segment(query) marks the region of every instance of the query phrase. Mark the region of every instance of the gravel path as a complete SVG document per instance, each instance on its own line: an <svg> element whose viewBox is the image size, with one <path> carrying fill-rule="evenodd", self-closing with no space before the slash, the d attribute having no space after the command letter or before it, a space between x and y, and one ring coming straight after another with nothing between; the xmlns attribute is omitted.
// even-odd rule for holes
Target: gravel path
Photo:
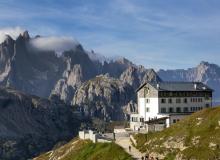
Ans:
<svg viewBox="0 0 220 160"><path fill-rule="evenodd" d="M137 149L132 146L131 142L129 137L120 137L116 138L116 139L115 143L119 145L123 148L124 148L125 151L129 154L136 160L141 160L141 157L145 155L143 154L137 150ZM131 151L129 151L129 146L131 146Z"/></svg>

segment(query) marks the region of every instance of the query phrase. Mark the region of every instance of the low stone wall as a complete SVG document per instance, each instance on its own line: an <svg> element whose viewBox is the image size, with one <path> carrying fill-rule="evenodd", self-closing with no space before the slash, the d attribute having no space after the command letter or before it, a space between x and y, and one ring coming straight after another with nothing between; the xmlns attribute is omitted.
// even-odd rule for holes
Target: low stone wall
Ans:
<svg viewBox="0 0 220 160"><path fill-rule="evenodd" d="M97 133L91 130L88 131L86 130L82 131L79 131L79 138L84 140L88 139L92 141L94 143L101 142L105 143L108 142L112 142L112 139L108 138Z"/></svg>
<svg viewBox="0 0 220 160"><path fill-rule="evenodd" d="M164 130L166 127L164 124L150 124L152 125L148 125L148 132L155 132Z"/></svg>
<svg viewBox="0 0 220 160"><path fill-rule="evenodd" d="M97 142L97 135L94 131L90 130L88 131L79 131L79 138L85 140L85 139L89 139L95 143Z"/></svg>

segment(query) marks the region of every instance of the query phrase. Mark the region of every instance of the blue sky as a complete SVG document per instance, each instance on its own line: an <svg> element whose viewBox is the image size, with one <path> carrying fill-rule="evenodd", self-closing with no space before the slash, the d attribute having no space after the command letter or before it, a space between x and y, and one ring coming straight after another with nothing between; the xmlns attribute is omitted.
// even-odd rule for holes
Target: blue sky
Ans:
<svg viewBox="0 0 220 160"><path fill-rule="evenodd" d="M19 26L26 29L33 35L38 34L48 36L52 35L61 36L71 36L75 38L88 50L92 49L96 52L109 57L116 56L122 56L127 58L137 64L143 65L148 68L153 68L157 69L162 68L166 69L181 68L187 68L197 65L201 60L219 64L220 54L220 0L67 0L0 0L0 28Z"/></svg>

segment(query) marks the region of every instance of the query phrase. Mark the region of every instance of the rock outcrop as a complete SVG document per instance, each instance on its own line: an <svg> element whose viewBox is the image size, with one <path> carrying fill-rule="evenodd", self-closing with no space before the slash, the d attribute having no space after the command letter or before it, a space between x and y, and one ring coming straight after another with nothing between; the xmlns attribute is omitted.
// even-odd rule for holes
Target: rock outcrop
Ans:
<svg viewBox="0 0 220 160"><path fill-rule="evenodd" d="M132 86L135 90L142 84L146 82L152 82L162 81L153 69L145 69L144 67L140 66L129 66L120 76L120 80L121 80L125 83L127 83Z"/></svg>
<svg viewBox="0 0 220 160"><path fill-rule="evenodd" d="M25 92L43 97L47 97L50 93L52 88L53 88L55 83L62 74L63 63L62 63L61 59L56 56L54 52L49 52L37 51L30 49L29 45L30 38L27 31L23 33L14 41L9 35L5 40L0 46L0 85L12 87Z"/></svg>
<svg viewBox="0 0 220 160"><path fill-rule="evenodd" d="M80 110L86 115L84 116L97 117L106 120L122 120L125 118L125 114L123 111L123 106L129 103L130 99L134 96L134 92L133 88L129 85L117 79L112 78L107 75L100 75L82 84L78 90L77 90L72 102L72 104L80 108Z"/></svg>

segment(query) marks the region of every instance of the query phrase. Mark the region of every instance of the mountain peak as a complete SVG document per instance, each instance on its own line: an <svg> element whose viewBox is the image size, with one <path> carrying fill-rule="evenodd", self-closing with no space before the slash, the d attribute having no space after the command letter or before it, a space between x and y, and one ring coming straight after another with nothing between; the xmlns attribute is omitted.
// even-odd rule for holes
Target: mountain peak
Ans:
<svg viewBox="0 0 220 160"><path fill-rule="evenodd" d="M29 40L30 38L28 31L27 30L22 33L20 33L16 40L16 41L23 40Z"/></svg>
<svg viewBox="0 0 220 160"><path fill-rule="evenodd" d="M30 39L30 37L28 31L27 30L23 32L22 36L26 39Z"/></svg>
<svg viewBox="0 0 220 160"><path fill-rule="evenodd" d="M206 61L201 61L199 65L210 65L210 63Z"/></svg>
<svg viewBox="0 0 220 160"><path fill-rule="evenodd" d="M129 65L133 65L133 63L127 59L123 57L116 60L118 63Z"/></svg>
<svg viewBox="0 0 220 160"><path fill-rule="evenodd" d="M8 44L12 44L14 41L10 35L6 34L5 37L4 41L2 42Z"/></svg>
<svg viewBox="0 0 220 160"><path fill-rule="evenodd" d="M5 36L5 41L12 41L13 40L11 36L7 34Z"/></svg>

